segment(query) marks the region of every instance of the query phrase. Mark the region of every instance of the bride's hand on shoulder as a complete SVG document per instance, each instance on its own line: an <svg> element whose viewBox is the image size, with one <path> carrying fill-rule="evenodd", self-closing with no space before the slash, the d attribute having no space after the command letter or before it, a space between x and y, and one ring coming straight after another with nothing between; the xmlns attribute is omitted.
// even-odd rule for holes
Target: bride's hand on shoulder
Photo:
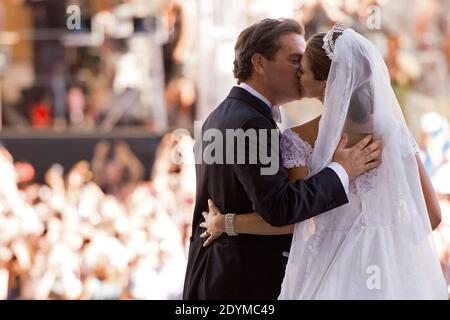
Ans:
<svg viewBox="0 0 450 320"><path fill-rule="evenodd" d="M203 245L205 247L209 245L216 239L220 237L225 231L225 222L224 220L225 216L215 204L212 200L208 200L209 212L202 212L205 221L200 224L200 227L207 229L199 236L202 238L207 238Z"/></svg>

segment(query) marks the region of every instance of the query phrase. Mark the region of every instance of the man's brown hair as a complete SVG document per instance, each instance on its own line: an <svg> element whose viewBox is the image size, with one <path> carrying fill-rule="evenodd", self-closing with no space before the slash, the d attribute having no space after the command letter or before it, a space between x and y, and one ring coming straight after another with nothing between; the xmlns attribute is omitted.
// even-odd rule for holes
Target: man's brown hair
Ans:
<svg viewBox="0 0 450 320"><path fill-rule="evenodd" d="M280 37L289 33L296 33L300 35L304 35L304 30L303 26L293 19L264 19L259 22L252 25L243 30L238 37L235 47L235 56L233 73L239 84L245 81L251 77L253 70L251 59L254 53L259 53L269 60L273 60L278 50L281 48Z"/></svg>

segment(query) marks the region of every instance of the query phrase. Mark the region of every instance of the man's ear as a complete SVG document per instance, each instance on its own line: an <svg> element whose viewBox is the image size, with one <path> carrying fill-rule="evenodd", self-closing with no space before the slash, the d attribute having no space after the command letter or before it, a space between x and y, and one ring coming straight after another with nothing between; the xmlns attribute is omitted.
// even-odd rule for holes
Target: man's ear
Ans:
<svg viewBox="0 0 450 320"><path fill-rule="evenodd" d="M252 55L251 61L254 69L257 74L263 74L265 69L266 63L266 59L263 55L259 53L256 53Z"/></svg>

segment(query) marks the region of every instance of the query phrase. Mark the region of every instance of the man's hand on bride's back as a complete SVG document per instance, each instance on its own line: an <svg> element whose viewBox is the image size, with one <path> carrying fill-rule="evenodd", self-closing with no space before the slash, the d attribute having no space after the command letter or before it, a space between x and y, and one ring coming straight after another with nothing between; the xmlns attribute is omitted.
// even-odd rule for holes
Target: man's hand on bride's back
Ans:
<svg viewBox="0 0 450 320"><path fill-rule="evenodd" d="M208 201L209 213L204 211L202 214L205 221L200 224L200 227L207 229L199 236L202 238L207 238L203 245L205 247L210 245L213 241L221 236L225 231L225 223L224 218L225 216L210 198Z"/></svg>
<svg viewBox="0 0 450 320"><path fill-rule="evenodd" d="M376 140L372 141L372 135L367 136L352 147L348 148L346 146L349 138L344 133L333 157L333 161L339 163L346 171L350 179L354 178L367 171L377 167L381 164L382 145L381 140Z"/></svg>

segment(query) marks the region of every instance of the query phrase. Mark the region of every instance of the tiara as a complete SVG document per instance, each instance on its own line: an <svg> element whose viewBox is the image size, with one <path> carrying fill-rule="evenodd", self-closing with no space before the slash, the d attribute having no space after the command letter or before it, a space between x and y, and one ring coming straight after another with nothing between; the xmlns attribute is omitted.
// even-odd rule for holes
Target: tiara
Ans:
<svg viewBox="0 0 450 320"><path fill-rule="evenodd" d="M342 33L348 27L341 23L336 23L326 34L323 38L323 43L324 43L322 47L325 51L330 60L333 60L334 55L335 41L334 39L333 41L333 37L335 33Z"/></svg>

